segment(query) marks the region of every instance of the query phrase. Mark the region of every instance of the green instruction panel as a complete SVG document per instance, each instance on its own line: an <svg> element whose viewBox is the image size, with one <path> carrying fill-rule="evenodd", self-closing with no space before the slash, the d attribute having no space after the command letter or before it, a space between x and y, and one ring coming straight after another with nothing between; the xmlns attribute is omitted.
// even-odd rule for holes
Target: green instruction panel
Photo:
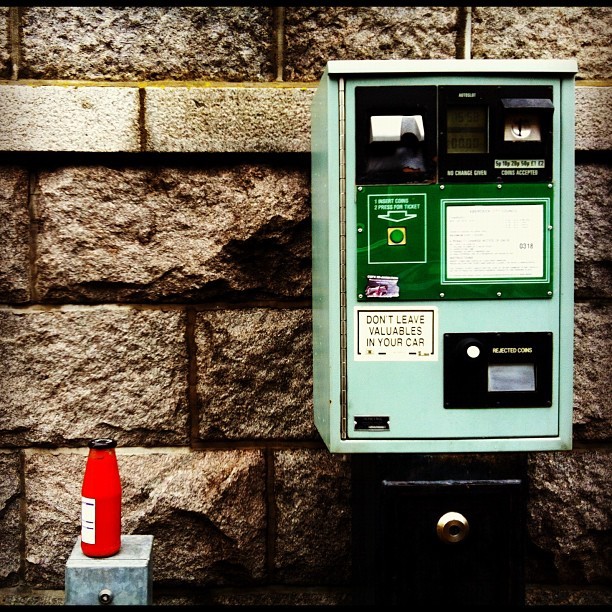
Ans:
<svg viewBox="0 0 612 612"><path fill-rule="evenodd" d="M550 298L553 294L552 263L553 233L553 189L551 184L528 184L366 185L357 187L356 207L357 235L357 297L358 301L456 299Z"/></svg>

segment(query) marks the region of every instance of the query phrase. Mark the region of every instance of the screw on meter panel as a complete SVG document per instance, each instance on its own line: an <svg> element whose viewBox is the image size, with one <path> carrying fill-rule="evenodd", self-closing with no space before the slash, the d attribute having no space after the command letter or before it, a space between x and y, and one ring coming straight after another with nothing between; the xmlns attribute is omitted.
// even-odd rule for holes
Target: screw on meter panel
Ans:
<svg viewBox="0 0 612 612"><path fill-rule="evenodd" d="M407 241L406 238L406 227L389 227L387 231L388 235L388 245L405 245Z"/></svg>

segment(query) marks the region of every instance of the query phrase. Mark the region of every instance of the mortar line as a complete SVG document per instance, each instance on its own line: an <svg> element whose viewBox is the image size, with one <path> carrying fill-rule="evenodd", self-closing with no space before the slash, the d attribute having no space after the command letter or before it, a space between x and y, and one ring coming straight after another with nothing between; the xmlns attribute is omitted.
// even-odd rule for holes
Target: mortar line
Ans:
<svg viewBox="0 0 612 612"><path fill-rule="evenodd" d="M274 7L274 26L275 48L275 54L276 82L283 82L284 78L284 62L285 16L285 7Z"/></svg>
<svg viewBox="0 0 612 612"><path fill-rule="evenodd" d="M29 222L29 254L28 252L29 264L28 277L30 292L30 301L35 303L39 301L39 295L37 286L38 278L38 268L37 264L38 252L39 218L38 214L37 197L38 175L37 171L30 170L28 173L28 185L27 202Z"/></svg>
<svg viewBox="0 0 612 612"><path fill-rule="evenodd" d="M192 80L176 80L172 79L135 81L131 80L119 81L78 79L42 79L26 78L18 79L17 83L12 80L0 78L0 85L9 85L25 87L39 87L43 86L66 87L78 87L85 88L90 87L156 89L180 88L187 89L237 89L241 90L264 89L317 89L320 80L302 81L230 81ZM272 44L276 46L276 36L273 32L273 39ZM276 68L275 62L272 68Z"/></svg>
<svg viewBox="0 0 612 612"><path fill-rule="evenodd" d="M19 477L21 490L19 504L19 553L20 551L19 574L20 582L26 583L26 528L27 510L26 489L25 466L25 450L19 450Z"/></svg>
<svg viewBox="0 0 612 612"><path fill-rule="evenodd" d="M465 13L464 34L464 59L471 59L472 35L472 7L465 7L466 15Z"/></svg>
<svg viewBox="0 0 612 612"><path fill-rule="evenodd" d="M139 96L138 113L139 144L140 152L146 152L148 145L148 135L146 127L146 88L138 88L138 95Z"/></svg>
<svg viewBox="0 0 612 612"><path fill-rule="evenodd" d="M187 397L189 413L189 436L191 448L199 441L199 422L198 399L197 385L198 381L197 346L195 338L196 318L197 312L192 308L186 308L186 320L185 339L187 351Z"/></svg>
<svg viewBox="0 0 612 612"><path fill-rule="evenodd" d="M149 455L154 454L183 455L196 454L204 452L246 451L285 450L309 449L322 450L326 448L322 441L312 440L301 441L297 440L285 441L263 440L255 440L251 440L199 442L191 446L165 446L157 445L148 447L138 446L120 446L116 448L116 455ZM43 447L34 446L19 449L26 457L36 455L76 455L87 456L88 450L85 445L73 446ZM2 453L13 453L16 449L0 449Z"/></svg>
<svg viewBox="0 0 612 612"><path fill-rule="evenodd" d="M11 80L16 80L19 78L19 74L21 63L21 32L20 23L22 11L21 12L21 7L9 7L9 28L10 50L11 72Z"/></svg>
<svg viewBox="0 0 612 612"><path fill-rule="evenodd" d="M457 20L455 26L456 31L455 50L455 59L470 59L471 53L471 10L467 7L459 7L457 11Z"/></svg>
<svg viewBox="0 0 612 612"><path fill-rule="evenodd" d="M266 563L267 573L273 583L275 579L274 571L275 569L276 545L276 534L277 516L275 498L275 474L274 451L271 447L266 447L264 455L266 472L266 505L267 509L266 532Z"/></svg>
<svg viewBox="0 0 612 612"><path fill-rule="evenodd" d="M107 310L126 311L130 310L147 311L182 311L188 308L195 312L229 310L240 310L256 308L284 310L311 309L311 301L299 298L294 301L288 302L260 300L251 300L243 302L231 302L197 303L177 302L151 303L111 302L91 303L39 304L25 305L0 303L0 311L21 312L50 312L54 311L61 312Z"/></svg>

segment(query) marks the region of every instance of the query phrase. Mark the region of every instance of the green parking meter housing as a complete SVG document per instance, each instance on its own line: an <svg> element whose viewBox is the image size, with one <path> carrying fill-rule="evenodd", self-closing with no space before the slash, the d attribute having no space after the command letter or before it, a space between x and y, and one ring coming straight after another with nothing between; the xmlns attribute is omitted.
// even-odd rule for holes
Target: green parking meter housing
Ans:
<svg viewBox="0 0 612 612"><path fill-rule="evenodd" d="M573 394L574 95L575 60L367 60L328 62L313 99L312 114L313 360L315 425L330 451L342 453L473 452L554 450L571 449Z"/></svg>

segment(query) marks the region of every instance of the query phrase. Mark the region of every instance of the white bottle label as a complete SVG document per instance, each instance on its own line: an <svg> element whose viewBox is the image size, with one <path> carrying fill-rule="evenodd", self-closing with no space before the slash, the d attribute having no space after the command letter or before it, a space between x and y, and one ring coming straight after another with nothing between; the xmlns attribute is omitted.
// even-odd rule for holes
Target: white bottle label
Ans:
<svg viewBox="0 0 612 612"><path fill-rule="evenodd" d="M84 497L82 497L82 517L81 524L82 522L81 534L82 542L89 544L95 544L95 499Z"/></svg>

